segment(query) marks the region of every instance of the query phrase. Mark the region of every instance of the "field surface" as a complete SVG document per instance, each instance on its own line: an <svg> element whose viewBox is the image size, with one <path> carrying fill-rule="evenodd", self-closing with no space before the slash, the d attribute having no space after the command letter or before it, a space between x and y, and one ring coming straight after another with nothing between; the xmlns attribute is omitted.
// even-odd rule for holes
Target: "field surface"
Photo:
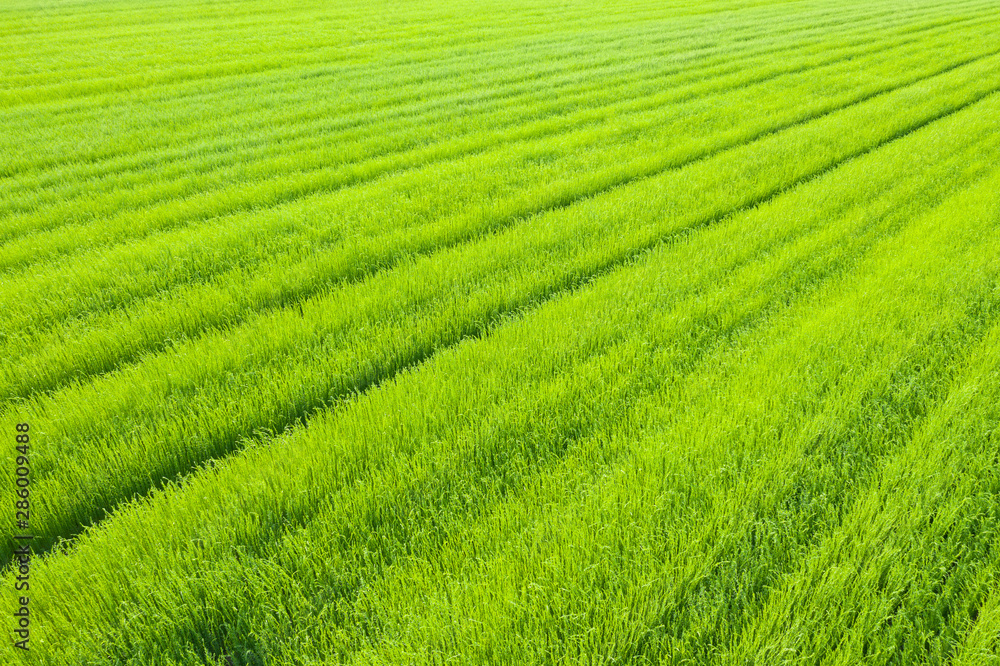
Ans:
<svg viewBox="0 0 1000 666"><path fill-rule="evenodd" d="M509 664L1000 664L1000 4L994 0L296 0L5 0L0 5L0 602L0 663L60 665Z"/></svg>

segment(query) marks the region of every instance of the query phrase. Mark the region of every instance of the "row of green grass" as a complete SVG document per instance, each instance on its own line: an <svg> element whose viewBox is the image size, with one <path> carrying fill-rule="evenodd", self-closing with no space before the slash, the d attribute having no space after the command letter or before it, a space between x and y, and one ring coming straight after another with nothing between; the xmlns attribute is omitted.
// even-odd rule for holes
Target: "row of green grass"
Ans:
<svg viewBox="0 0 1000 666"><path fill-rule="evenodd" d="M550 75L585 70L597 63L630 63L635 67L656 67L658 61L637 61L629 56L692 58L707 48L753 47L754 41L770 42L794 29L844 31L882 17L886 27L894 24L893 18L937 17L933 24L957 20L954 14L940 14L941 5L922 5L909 11L877 4L863 14L842 9L818 20L814 13L793 19L785 14L787 23L760 36L759 25L775 17L768 15L737 17L691 31L690 26L675 27L657 22L640 27L626 26L593 34L584 44L577 39L551 40L528 47L522 41L494 47L496 58L516 66L505 72L496 72L496 61L485 61L475 53L446 54L429 63L381 65L373 72L371 62L345 69L323 66L266 77L240 77L239 81L224 80L216 88L170 89L157 88L155 96L134 94L134 100L147 106L154 105L158 115L170 114L180 139L189 139L188 131L198 131L197 136L212 136L209 128L195 123L178 125L175 116L205 111L202 98L215 104L233 104L232 92L245 91L261 99L276 97L293 105L288 116L270 116L290 120L321 117L325 112L347 112L357 109L351 105L357 102L378 111L419 101L422 84L432 96L457 92L473 83L504 86L546 73ZM18 131L58 131L75 119L78 131L96 120L107 117L109 105L118 110L129 97L116 96L113 100L97 100L92 108L64 107L53 117L39 117L38 109L20 119L28 125L13 125ZM345 98L328 99L318 108L317 90L302 83L335 84L346 93ZM241 124L240 117L260 118L261 109L250 107L233 108L222 106L227 115ZM975 18L989 6L978 2L967 2L962 19ZM145 134L137 137L133 131L113 138L119 141L145 140L150 137L148 123ZM163 148L179 138L177 134L155 135ZM931 25L917 20L905 29L914 32ZM80 156L70 153L61 155L67 161L80 160ZM7 114L5 120L12 123L17 116ZM31 159L32 152L21 155ZM22 171L30 163L21 163ZM301 109L303 100L310 103Z"/></svg>
<svg viewBox="0 0 1000 666"><path fill-rule="evenodd" d="M51 468L63 475L60 505L45 511L57 528L50 536L69 534L111 505L205 459L224 453L259 428L282 428L337 397L365 387L426 356L437 346L450 344L480 329L498 316L531 303L625 259L667 235L707 222L773 194L795 178L806 178L860 152L868 151L926 121L927 108L904 109L895 99L875 99L875 109L890 108L901 124L894 129L888 114L866 134L830 133L830 125L858 126L857 119L869 112L863 105L741 150L736 156L726 155L559 211L468 246L460 246L302 303L300 308L280 309L234 328L222 330L170 348L120 372L18 405L6 419L30 418L48 433L49 450L36 451L36 476L42 484ZM613 241L607 237L608 224L616 218L630 221ZM686 189L690 199L668 201L652 193ZM766 171L750 172L746 165L761 166L770 160L772 180L761 180ZM815 136L838 135L841 146L817 144ZM939 116L941 99L931 95L930 107ZM184 443L162 448L161 441ZM71 453L84 447L78 460ZM49 530L39 524L40 536ZM973 167L981 162L966 158Z"/></svg>
<svg viewBox="0 0 1000 666"><path fill-rule="evenodd" d="M564 64L545 54L533 54L544 67L534 71L517 68L516 88L498 84L494 75L478 79L462 76L463 85L474 84L463 92L443 94L423 80L406 88L422 98L409 106L395 96L379 100L389 107L379 114L353 91L348 100L331 99L324 87L311 81L304 101L264 90L254 106L247 106L229 90L195 105L191 99L171 97L177 106L155 111L157 115L170 115L169 146L159 145L146 151L128 150L125 175L131 175L136 181L107 178L124 174L121 161L105 165L80 164L71 169L56 169L37 174L21 165L17 181L6 180L10 202L23 212L38 208L38 196L64 202L59 214L75 219L85 213L78 202L66 202L66 196L148 180L148 170L155 160L161 180L175 174L175 168L192 175L232 164L235 157L252 155L255 161L287 151L298 152L337 137L340 142L353 135L329 134L340 125L367 136L377 133L387 142L393 135L393 123L407 121L403 128L413 132L412 123L437 141L458 129L487 124L494 128L516 108L521 114L509 118L508 122L540 117L586 102L586 107L621 99L666 83L677 84L677 70L684 72L680 80L706 79L718 91L742 80L721 75L738 71L744 81L748 76L765 77L776 68L772 57L786 55L823 54L827 60L836 58L840 46L860 43L829 40L830 27L844 25L842 17L825 26L806 21L808 32L827 38L806 48L802 33L795 35L796 41L788 45L786 35L748 43L748 53L726 46L712 48L723 53L703 62L701 49L689 50L684 40L670 40L665 50L643 51L644 65L639 65L626 55L635 52L626 43L588 44L588 49L600 49L600 67L579 69L588 62L580 53L561 54L574 63L574 70L563 75ZM195 143L190 147L176 148L182 133L178 116L193 109L200 113L189 122L213 140L209 143ZM873 49L881 45L871 40L872 20L860 21L856 19L849 24L853 34L863 36ZM918 39L910 14L890 13L891 20L901 22L909 39ZM209 121L224 113L230 135L221 143L216 124ZM395 94L400 84L386 82L379 77L370 85L373 93L391 84ZM666 80L648 63L670 65L663 73L675 73ZM454 74L468 64L460 63L450 68L444 81L454 81ZM457 106L463 111L458 118L443 116L451 125L440 126L439 115L454 114ZM878 15L878 30L884 35L888 29L885 13ZM77 126L88 119L76 113L67 116ZM927 23L928 30L940 26L944 13ZM301 106L305 100L309 110L300 116L289 105ZM384 150L387 144L371 140L368 150ZM748 60L745 55L766 53L770 59ZM31 191L32 199L14 196L19 191ZM508 115L480 113L494 110L494 104ZM639 89L623 85L639 77ZM664 58L679 49L682 57ZM540 75L548 84L538 91ZM782 28L799 27L793 22L787 22ZM296 80L294 89L299 92L304 87ZM55 133L63 130L62 125L49 128ZM105 178L80 178L91 173ZM241 113L250 116L246 122L239 119ZM401 113L412 107L412 111L397 120ZM763 50L773 40L779 45ZM12 230L23 225L8 222ZM371 77L353 77L369 82ZM712 38L699 34L700 41ZM613 59L604 51L610 47ZM205 180L191 180L191 186ZM139 118L150 115L148 108ZM498 68L509 73L510 66ZM236 104L233 110L224 104ZM364 112L355 111L362 104ZM634 40L634 31L627 34ZM338 103L332 107L327 100Z"/></svg>
<svg viewBox="0 0 1000 666"><path fill-rule="evenodd" d="M910 429L948 387L950 369L988 330L997 310L995 174L896 232L868 230L853 247L821 223L812 237L770 252L718 284L691 284L688 299L671 299L671 270L692 271L669 250L742 251L707 234L652 252L641 261L448 353L267 448L257 448L125 512L84 538L75 551L50 558L51 580L76 589L53 598L88 597L87 609L110 622L75 632L71 608L53 608L48 618L64 653L157 661L193 652L232 656L353 655L359 663L395 663L438 655L471 662L607 656L702 654L719 644L703 631L685 632L686 641L657 629L701 622L726 638L742 625L726 626L717 604L703 617L699 598L728 593L704 588L745 581L747 557L759 565L764 584L781 569L766 558L801 555L783 543L814 539L832 512L853 497L853 483L880 465L880 451ZM795 221L797 192L729 221L728 237L746 233L748 222ZM607 466L582 495L558 485L599 469ZM676 611L651 585L675 585ZM857 270L850 271L865 240L878 242ZM132 561L130 570L106 570L109 556ZM487 568L455 578L451 572L462 562ZM847 222L870 221L861 200ZM393 616L394 608L425 609L425 615ZM337 612L339 589L355 612ZM574 465L567 478L541 470ZM720 332L728 328L737 345L720 344ZM507 495L527 482L523 503ZM671 576L670 553L686 568ZM100 583L88 572L87 557L99 568ZM692 522L672 522L670 506ZM663 309L655 284L675 307ZM831 363L829 349L839 349L843 363ZM745 426L776 429L770 438ZM844 208L842 198L829 194L835 210ZM611 444L625 448L615 465ZM868 373L851 372L868 357ZM748 593L743 602L752 607L761 597ZM436 596L419 586L444 587ZM858 326L836 326L846 316ZM959 215L963 225L941 224ZM721 261L701 270L725 270ZM941 261L926 261L928 247Z"/></svg>
<svg viewBox="0 0 1000 666"><path fill-rule="evenodd" d="M153 485L160 476L178 473L208 456L224 452L259 428L280 428L339 395L363 387L439 347L474 332L495 317L546 296L559 284L570 285L672 233L725 215L723 195L728 187L731 209L753 202L738 177L757 183L759 197L781 188L789 160L775 146L793 149L798 169L808 169L807 155L820 170L834 157L828 145L817 149L814 137L830 134L828 125L804 125L791 137L777 135L761 145L743 148L742 159L720 158L658 180L649 181L591 202L591 211L570 208L553 215L551 220L531 220L500 236L412 263L400 269L305 303L302 310L279 310L258 322L182 344L125 371L18 406L7 418L29 416L48 434L51 450L36 452L35 473L43 484L50 469L63 476L68 493L49 515L73 512L52 535L68 534L116 500ZM636 202L652 202L645 223L609 246L605 233L614 214L637 224ZM710 173L718 185L711 189L688 188L690 201L672 201L672 216L653 192L676 189L679 183L703 181ZM982 162L972 158L985 147L973 143L952 161L960 171L973 174ZM771 156L776 182L759 182L759 173L748 173L745 164L760 164L761 156ZM826 121L854 126L864 108ZM989 123L990 115L973 108L957 117ZM843 150L857 153L859 137L842 133ZM318 358L336 358L341 371L314 361ZM871 128L876 141L892 129L887 125ZM880 100L900 112L904 123L913 123L893 100ZM99 474L100 482L80 483L85 474ZM165 449L157 443L165 441L186 443ZM100 500L71 500L108 492ZM954 181L942 180L937 191L944 192ZM913 160L906 152L899 159Z"/></svg>
<svg viewBox="0 0 1000 666"><path fill-rule="evenodd" d="M148 25L124 25L115 30L106 22L100 32L82 22L79 30L62 31L33 52L24 64L29 70L6 97L0 97L5 106L34 104L74 97L102 95L110 99L124 91L221 76L244 75L311 64L379 63L387 60L406 63L428 62L475 43L487 45L531 38L544 42L556 36L578 36L591 28L605 29L617 23L662 20L696 25L702 21L686 19L677 10L654 3L634 3L627 9L608 7L601 13L588 3L572 3L558 11L550 7L539 16L527 19L523 10L529 3L469 3L465 10L449 15L451 8L368 7L362 14L363 5L335 9L310 7L298 12L281 11L259 1L242 4L226 23L219 23L217 14L200 21L185 21L175 13L151 19ZM45 67L49 53L65 66L66 77L55 77ZM72 51L78 58L67 63L64 39L88 50ZM707 3L715 18L725 20L725 14L717 11L719 3ZM110 41L119 47L116 52L101 54L102 46ZM268 19L279 11L285 20L276 24ZM35 36L27 36L24 41L38 40ZM260 48L267 43L276 49ZM741 10L754 10L753 4Z"/></svg>
<svg viewBox="0 0 1000 666"><path fill-rule="evenodd" d="M0 9L0 35L12 56L0 63L0 117L12 135L0 157L0 358L0 431L31 423L32 652L0 642L0 662L32 664L792 664L996 664L1000 644L997 478L1000 369L1000 95L997 9L987 0L850 3L823 0L568 2L232 2L81 0L13 0ZM15 609L15 509L0 502L0 606ZM15 489L15 464L0 466L0 488Z"/></svg>
<svg viewBox="0 0 1000 666"><path fill-rule="evenodd" d="M898 44L913 44L918 37L908 33L884 43L861 40L845 51L827 45L818 53L799 54L790 62L775 59L774 53L759 61L731 62L738 54L726 53L722 72L715 67L682 70L665 78L641 76L638 88L620 85L602 86L585 76L586 87L580 94L583 108L574 108L574 97L562 94L547 107L536 100L559 91L533 92L527 100L501 96L494 111L484 117L466 113L451 117L452 129L438 124L424 114L404 117L400 135L383 118L358 115L366 123L342 135L306 125L302 142L275 143L270 155L251 154L227 168L206 173L190 167L207 161L201 152L177 165L183 178L149 181L147 171L141 169L130 188L111 178L106 197L93 196L103 188L89 182L66 178L89 196L83 201L55 190L51 194L60 204L11 216L5 226L16 235L75 222L78 226L90 222L89 233L106 231L105 217L119 210L116 237L128 233L129 221L136 217L136 207L155 206L142 217L153 215L152 228L210 217L237 208L256 207L323 189L341 186L390 171L485 149L509 141L579 128L581 123L607 122L609 118L747 84L849 57L856 57ZM6 250L2 266L10 268L89 244L75 228L68 234L32 236ZM944 42L960 39L955 25L947 29L937 27L934 32L945 32ZM237 127L233 130L243 143L258 132ZM538 114L552 113L561 108L558 116L524 124ZM454 113L453 106L443 107L434 101L438 113ZM269 128L260 141L277 139ZM925 39L918 42L930 48L933 42ZM446 141L463 130L458 141ZM262 119L265 128L277 125ZM164 178L171 172L161 164ZM980 17L968 30L984 22ZM138 166L148 168L149 157ZM208 124L200 118L199 127Z"/></svg>
<svg viewBox="0 0 1000 666"><path fill-rule="evenodd" d="M356 565L350 554L340 571L321 564L347 548L321 545L337 510L307 527L304 544L288 539L271 551L272 564L255 582L262 586L240 601L291 598L308 622L293 614L279 630L273 617L255 613L241 637L261 654L303 651L306 637L321 649L362 650L351 663L398 663L437 654L466 663L594 659L646 663L780 663L789 651L805 661L861 662L858 652L839 655L840 637L829 633L841 626L827 613L832 603L841 603L848 629L852 613L863 607L884 623L896 611L845 597L838 584L854 578L840 551L817 572L824 578L838 564L845 576L829 582L827 599L790 584L789 615L799 617L815 607L811 627L789 624L756 637L770 649L748 654L739 639L749 620L761 621L761 607L785 572L791 572L827 530L838 530L854 501L861 502L878 469L895 470L891 448L912 435L911 455L930 443L916 430L955 381L955 363L968 354L984 361L978 341L989 332L995 348L997 301L996 178L995 174L879 246L853 276L817 288L801 306L758 331L742 332L734 347L715 350L692 377L676 384L669 382L650 401L630 405L633 419L581 447L590 457L538 481L524 501L500 502L487 522L456 519L450 529L435 533L433 556L404 557L402 566ZM392 617L377 635L317 617L309 595L328 595L334 579L305 575L308 568L365 581L353 622ZM921 628L902 625L872 663L891 663L898 650L922 655ZM940 632L940 655L946 659L953 635ZM290 578L298 582L292 594L281 594L276 586ZM870 625L857 632L859 639L879 642ZM943 262L928 266L925 257L931 248ZM914 603L913 612L931 616L934 611ZM394 608L411 609L405 618L391 615ZM948 225L961 215L961 231ZM270 624L274 640L260 635ZM837 326L847 316L856 326ZM883 546L873 533L870 547ZM810 649L794 643L807 637Z"/></svg>
<svg viewBox="0 0 1000 666"><path fill-rule="evenodd" d="M780 190L793 177L804 178L845 158L872 148L913 126L913 111L901 109L896 100L878 100L898 113L903 125L894 131L887 115L865 135L840 133L841 146L816 144L814 136L830 136L830 123L854 127L865 109L859 106L844 114L743 149L742 160L730 156L694 165L690 170L620 190L590 202L590 210L571 207L468 246L462 246L302 303L302 309L284 309L263 315L262 319L177 345L123 371L21 404L6 414L6 421L29 418L47 433L47 447L36 451L34 470L41 487L51 472L61 479L49 494L60 498L37 527L40 536L69 535L111 506L205 459L228 452L259 428L281 429L332 400L365 387L478 330L502 314L530 304L630 256L667 235L726 215L726 196L733 197L729 211ZM683 182L703 183L687 189L691 200L673 200L667 210L656 191L674 191ZM763 165L762 159L771 160L773 182L745 169L747 164ZM607 225L616 217L630 222L611 243ZM973 118L989 120L990 114L972 113ZM973 169L980 161L964 157ZM640 217L642 203L651 207ZM787 173L791 163L800 173Z"/></svg>
<svg viewBox="0 0 1000 666"><path fill-rule="evenodd" d="M766 88L739 108L758 109L760 117L746 115L747 128L705 126L706 140L694 137L670 151L676 127L663 123L650 138L610 144L609 152L566 150L563 161L531 159L530 148L511 147L492 163L495 171L521 164L516 180L508 169L502 185L487 179L468 181L465 175L471 167L489 173L489 161L448 163L429 173L420 170L383 183L384 191L361 188L340 194L344 230L353 235L338 237L335 228L317 219L302 234L302 227L317 214L315 199L270 215L243 216L210 236L212 229L194 227L170 234L144 252L141 246L127 245L98 258L85 253L63 268L12 283L5 293L7 319L12 325L4 345L12 354L34 349L52 350L62 355L74 344L73 328L92 336L107 328L102 319L120 328L126 306L138 320L183 314L184 331L151 329L143 325L119 338L137 353L178 333L193 334L202 328L249 315L257 308L299 300L343 278L360 277L379 267L391 265L413 252L425 252L510 226L535 211L562 207L581 197L701 157L784 126L791 126L881 90L886 84L873 81L873 89L839 93L830 82L822 87L840 98L815 100L802 111L777 103L770 117L762 107L775 90ZM971 84L977 96L988 81L979 71L992 66L993 57L941 76L938 86ZM399 231L383 228L391 210L371 210L371 198L412 202L397 213ZM463 186L471 190L469 210L463 211L454 198L444 210L441 199L426 188L427 180L456 197ZM54 387L80 368L71 365L47 381L45 364L25 364L45 389ZM78 355L93 367L107 369L106 351ZM193 314L190 303L208 297L214 304L202 308L208 321ZM930 104L900 121L906 124L939 110ZM881 105L890 107L910 86L878 98ZM189 303L182 308L163 291L186 285L178 295ZM575 173L588 169L587 177L569 179L562 175L568 166ZM237 309L216 307L227 292ZM27 386L23 380L11 387L21 395ZM527 150L516 162L510 151ZM136 301L151 296L145 309ZM810 77L802 75L801 86L809 86ZM681 111L678 124L691 119ZM726 151L711 159L725 161ZM59 347L41 342L58 339ZM958 92L958 99L967 99L968 92ZM635 156L635 147L648 149ZM247 281L261 288L247 289ZM588 132L578 140L590 141ZM365 237L365 220L371 229Z"/></svg>

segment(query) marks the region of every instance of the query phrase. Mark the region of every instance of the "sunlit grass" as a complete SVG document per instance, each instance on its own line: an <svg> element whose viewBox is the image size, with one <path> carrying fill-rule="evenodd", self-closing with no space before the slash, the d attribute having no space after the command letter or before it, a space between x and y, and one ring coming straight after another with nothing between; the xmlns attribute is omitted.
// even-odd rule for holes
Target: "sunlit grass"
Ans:
<svg viewBox="0 0 1000 666"><path fill-rule="evenodd" d="M32 664L992 663L1000 632L996 579L1000 270L1000 12L993 2L593 2L216 3L17 0L0 10L0 35L6 42L0 117L10 138L0 149L1 430L32 425L32 652L0 647L4 659ZM14 504L0 508L4 555L13 552ZM13 454L0 473L5 489L14 488ZM5 583L3 608L18 595Z"/></svg>

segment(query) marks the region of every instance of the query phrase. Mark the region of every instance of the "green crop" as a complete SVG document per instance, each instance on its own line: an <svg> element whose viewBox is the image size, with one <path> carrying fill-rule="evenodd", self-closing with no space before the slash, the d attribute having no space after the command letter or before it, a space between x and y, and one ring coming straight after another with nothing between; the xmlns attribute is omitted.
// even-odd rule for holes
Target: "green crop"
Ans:
<svg viewBox="0 0 1000 666"><path fill-rule="evenodd" d="M832 0L507 1L9 0L0 10L0 317L0 429L7 447L0 473L4 664L1000 664L1000 214L1000 8L992 0L839 2ZM17 628L29 626L30 650L19 650ZM33 555L26 570L15 558L27 542Z"/></svg>

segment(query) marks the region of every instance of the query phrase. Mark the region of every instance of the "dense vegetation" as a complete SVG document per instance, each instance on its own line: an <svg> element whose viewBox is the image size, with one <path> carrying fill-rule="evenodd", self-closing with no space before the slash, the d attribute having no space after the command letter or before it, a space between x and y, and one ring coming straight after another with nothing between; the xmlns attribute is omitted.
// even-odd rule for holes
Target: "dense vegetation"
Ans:
<svg viewBox="0 0 1000 666"><path fill-rule="evenodd" d="M443 0L302 0L7 0L0 9L0 340L2 596L2 663L51 664L827 664L1000 664L1000 6L994 0L705 0ZM14 648L16 552L30 531L30 652ZM30 425L30 526L17 527L17 423Z"/></svg>

